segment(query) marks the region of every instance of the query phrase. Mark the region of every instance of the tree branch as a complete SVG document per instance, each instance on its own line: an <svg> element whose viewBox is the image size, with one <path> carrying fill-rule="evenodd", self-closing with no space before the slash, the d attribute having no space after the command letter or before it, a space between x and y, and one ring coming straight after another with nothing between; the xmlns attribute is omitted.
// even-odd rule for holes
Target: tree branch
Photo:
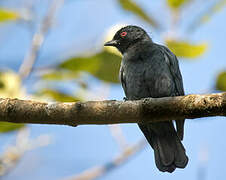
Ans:
<svg viewBox="0 0 226 180"><path fill-rule="evenodd" d="M27 100L9 99L0 98L0 121L4 121L18 123L27 123L50 124L68 125L72 126L88 124L105 124L128 123L143 123L163 121L185 118L190 119L213 116L226 116L226 92L222 93L202 95L191 95L174 97L156 98L150 98L134 101L117 101L113 100L103 101L94 101L70 103L47 103L31 101Z"/></svg>

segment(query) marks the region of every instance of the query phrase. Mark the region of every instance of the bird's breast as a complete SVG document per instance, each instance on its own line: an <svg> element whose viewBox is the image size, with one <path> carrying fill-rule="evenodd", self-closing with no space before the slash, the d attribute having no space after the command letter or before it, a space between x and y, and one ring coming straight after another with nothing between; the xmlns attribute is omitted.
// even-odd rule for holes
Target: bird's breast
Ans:
<svg viewBox="0 0 226 180"><path fill-rule="evenodd" d="M126 95L128 99L133 100L141 99L142 98L149 97L148 90L146 86L145 85L145 65L141 63L132 63L130 64L125 64L123 68L124 69L123 72L122 77L123 75L123 80L125 84L124 90Z"/></svg>

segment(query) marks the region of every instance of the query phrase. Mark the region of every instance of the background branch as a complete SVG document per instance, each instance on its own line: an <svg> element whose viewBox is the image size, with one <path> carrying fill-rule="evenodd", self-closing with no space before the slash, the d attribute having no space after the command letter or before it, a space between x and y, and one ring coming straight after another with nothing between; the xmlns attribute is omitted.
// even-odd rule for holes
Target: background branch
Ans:
<svg viewBox="0 0 226 180"><path fill-rule="evenodd" d="M25 58L21 66L20 65L19 73L22 79L26 78L30 73L32 70L34 64L39 54L41 48L44 42L46 36L49 30L52 26L54 19L57 13L57 10L64 4L64 0L53 0L49 6L49 8L46 15L43 20L39 29L34 35L33 37L31 46L29 51L25 57Z"/></svg>
<svg viewBox="0 0 226 180"><path fill-rule="evenodd" d="M51 140L49 135L41 135L35 139L30 137L30 132L28 128L24 128L20 130L19 129L17 136L15 144L12 145L7 147L5 151L0 156L0 177L5 175L9 173L18 163L19 161L23 156L26 152L37 148L40 147L49 145Z"/></svg>
<svg viewBox="0 0 226 180"><path fill-rule="evenodd" d="M132 155L134 155L142 150L147 145L147 141L144 139L142 139L133 145L131 145L126 148L116 157L112 159L112 160L105 164L100 166L96 166L85 171L77 175L67 178L63 179L66 180L93 180L98 178L108 173L118 167L124 163L128 162L128 161L131 157L135 157Z"/></svg>
<svg viewBox="0 0 226 180"><path fill-rule="evenodd" d="M45 103L26 100L10 99L0 99L0 121L19 123L57 124L73 126L87 124L106 124L129 123L144 123L186 118L189 119L212 116L226 116L226 93L217 93L219 94L199 95L193 95L159 98L150 98L134 101L116 101L112 100L104 101L94 101L70 103Z"/></svg>
<svg viewBox="0 0 226 180"><path fill-rule="evenodd" d="M129 144L126 139L126 137L125 137L122 129L120 125L118 124L113 124L115 125L110 125L109 127L112 135L115 140L117 143L121 151L124 151L129 145Z"/></svg>

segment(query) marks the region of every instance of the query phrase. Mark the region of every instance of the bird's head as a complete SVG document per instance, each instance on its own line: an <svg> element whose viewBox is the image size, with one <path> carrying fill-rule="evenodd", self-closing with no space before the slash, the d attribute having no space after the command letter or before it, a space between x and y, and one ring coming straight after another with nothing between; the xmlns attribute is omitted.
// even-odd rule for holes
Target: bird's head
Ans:
<svg viewBox="0 0 226 180"><path fill-rule="evenodd" d="M140 41L145 40L150 40L150 39L146 32L141 28L137 26L133 26L132 25L124 27L117 31L112 40L105 43L104 46L113 46L115 47L123 54L130 46L135 44Z"/></svg>

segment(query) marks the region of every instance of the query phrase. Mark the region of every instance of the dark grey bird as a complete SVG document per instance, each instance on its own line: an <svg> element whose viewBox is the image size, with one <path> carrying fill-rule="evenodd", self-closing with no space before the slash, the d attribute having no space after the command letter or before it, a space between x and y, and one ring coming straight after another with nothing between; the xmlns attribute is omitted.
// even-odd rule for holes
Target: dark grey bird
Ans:
<svg viewBox="0 0 226 180"><path fill-rule="evenodd" d="M106 46L114 46L122 53L123 57L120 70L120 78L127 100L137 100L149 97L156 98L174 96L184 95L182 77L180 72L177 58L169 49L164 46L154 43L148 35L142 28L135 26L126 26L118 31L114 36L112 40L104 44ZM143 124L138 124L141 130L154 151L155 162L158 169L163 172L172 172L177 168L185 168L188 162L188 157L186 156L185 149L181 142L183 140L184 128L184 119L176 119L176 131L172 122L173 121Z"/></svg>

